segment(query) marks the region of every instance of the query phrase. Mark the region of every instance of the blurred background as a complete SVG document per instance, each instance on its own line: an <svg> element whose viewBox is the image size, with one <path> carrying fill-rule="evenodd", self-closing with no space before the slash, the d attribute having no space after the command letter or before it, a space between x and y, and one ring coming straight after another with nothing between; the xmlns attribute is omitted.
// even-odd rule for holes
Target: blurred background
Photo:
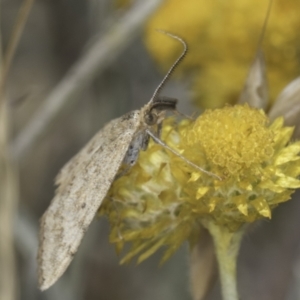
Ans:
<svg viewBox="0 0 300 300"><path fill-rule="evenodd" d="M54 178L60 169L106 122L131 110L138 109L147 102L168 69L181 51L179 44L154 30L160 28L178 34L187 41L190 49L187 58L164 89L162 94L179 99L179 110L187 114L199 113L206 107L219 107L227 103L233 104L237 99L256 51L269 1L232 0L222 1L188 0L184 1L168 0L135 1L99 0L35 0L33 4L10 69L5 92L5 108L0 108L0 144L1 148L0 191L0 300L22 299L26 300L137 299L191 300L189 277L189 250L186 244L166 263L159 267L160 252L140 265L120 265L113 245L108 242L109 226L107 220L96 218L92 223L71 265L59 281L47 291L39 292L37 280L37 257L39 219L48 206L54 194ZM238 282L241 299L284 300L300 300L300 211L299 192L292 199L275 210L271 221L262 221L253 225L244 240L239 258ZM300 74L300 0L277 0L274 4L262 47L265 51L270 89L270 105L280 90ZM8 46L21 8L27 0L0 0L1 42L4 53ZM206 299L221 299L218 278L214 279ZM210 271L203 268L199 274L199 283Z"/></svg>

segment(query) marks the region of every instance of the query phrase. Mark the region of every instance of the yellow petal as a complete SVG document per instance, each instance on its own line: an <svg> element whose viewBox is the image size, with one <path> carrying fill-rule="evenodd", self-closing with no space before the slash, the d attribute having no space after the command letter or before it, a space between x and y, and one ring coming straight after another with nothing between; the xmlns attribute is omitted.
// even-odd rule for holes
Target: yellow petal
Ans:
<svg viewBox="0 0 300 300"><path fill-rule="evenodd" d="M260 197L252 201L251 202L251 203L255 209L256 209L259 214L270 219L271 219L271 211L269 206L267 202L264 198Z"/></svg>
<svg viewBox="0 0 300 300"><path fill-rule="evenodd" d="M289 188L293 189L300 188L300 180L290 177L286 176L285 177L279 178L276 182L276 184L284 188Z"/></svg>
<svg viewBox="0 0 300 300"><path fill-rule="evenodd" d="M285 189L282 187L274 183L274 182L270 180L266 180L262 182L258 185L259 188L264 189L268 189L273 192L278 193L282 193Z"/></svg>
<svg viewBox="0 0 300 300"><path fill-rule="evenodd" d="M200 187L197 191L196 195L196 199L198 200L206 194L209 189L209 187Z"/></svg>
<svg viewBox="0 0 300 300"><path fill-rule="evenodd" d="M149 249L147 251L143 252L143 254L139 256L138 261L138 263L140 263L146 259L150 256L164 244L165 240L166 239L162 239L160 240L156 243Z"/></svg>
<svg viewBox="0 0 300 300"><path fill-rule="evenodd" d="M238 209L243 215L247 216L248 214L248 206L246 198L242 195L235 197L232 198L233 203L235 203Z"/></svg>
<svg viewBox="0 0 300 300"><path fill-rule="evenodd" d="M275 166L280 165L290 161L295 161L299 159L300 159L300 157L298 156L297 156L300 151L300 142L297 142L287 147L282 149L278 155L278 156L275 161Z"/></svg>
<svg viewBox="0 0 300 300"><path fill-rule="evenodd" d="M189 180L187 181L190 182L194 182L198 180L201 176L202 175L198 172L193 172Z"/></svg>

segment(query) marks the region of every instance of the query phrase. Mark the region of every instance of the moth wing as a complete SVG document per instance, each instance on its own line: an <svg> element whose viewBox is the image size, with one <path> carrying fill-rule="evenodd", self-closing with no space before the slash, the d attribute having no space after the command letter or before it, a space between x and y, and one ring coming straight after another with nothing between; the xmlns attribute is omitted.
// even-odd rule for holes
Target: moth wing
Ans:
<svg viewBox="0 0 300 300"><path fill-rule="evenodd" d="M41 219L40 226L40 241L38 258L39 270L39 283L41 290L45 290L53 284L64 272L72 260L76 252L85 232L95 215L107 193L121 164L134 135L137 131L139 127L139 111L134 111L122 117L111 121L104 128L98 132L84 148L63 167L55 182L59 185L55 196Z"/></svg>

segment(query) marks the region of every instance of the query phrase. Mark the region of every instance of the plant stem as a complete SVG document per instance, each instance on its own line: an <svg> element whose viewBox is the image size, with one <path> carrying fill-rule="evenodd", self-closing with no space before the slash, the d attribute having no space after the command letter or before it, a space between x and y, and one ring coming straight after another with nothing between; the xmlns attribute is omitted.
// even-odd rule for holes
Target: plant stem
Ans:
<svg viewBox="0 0 300 300"><path fill-rule="evenodd" d="M214 221L210 220L203 224L209 231L213 238L214 242L217 259L219 267L220 280L221 282L223 300L238 300L237 281L236 275L237 263L237 259L241 241L244 232L243 228L237 231L233 232L230 231L224 226L217 225Z"/></svg>

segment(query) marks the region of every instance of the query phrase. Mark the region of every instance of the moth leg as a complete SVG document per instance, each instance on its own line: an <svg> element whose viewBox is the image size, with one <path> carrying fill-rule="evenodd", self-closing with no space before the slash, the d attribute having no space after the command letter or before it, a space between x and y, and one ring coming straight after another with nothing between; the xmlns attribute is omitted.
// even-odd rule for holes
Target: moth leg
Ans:
<svg viewBox="0 0 300 300"><path fill-rule="evenodd" d="M162 128L162 124L163 124L161 121L159 124L158 122L157 129L157 137L160 138L161 136ZM148 137L150 136L149 134Z"/></svg>
<svg viewBox="0 0 300 300"><path fill-rule="evenodd" d="M193 115L191 116L185 114L176 109L175 111L174 109L174 113L190 120L195 120L195 119Z"/></svg>
<svg viewBox="0 0 300 300"><path fill-rule="evenodd" d="M170 110L177 114L189 119L192 119L193 121L193 118L177 110L176 105L178 101L176 98L164 96L158 96L156 100L151 109L156 109L157 111L161 111Z"/></svg>
<svg viewBox="0 0 300 300"><path fill-rule="evenodd" d="M178 100L175 98L164 96L160 96L155 99L151 106L151 111L154 109L158 111L172 110L176 110L176 107Z"/></svg>
<svg viewBox="0 0 300 300"><path fill-rule="evenodd" d="M150 138L150 137L149 135L145 133L146 134L143 134L142 142L141 146L141 150L145 151L146 150L147 150ZM159 126L161 123L158 125Z"/></svg>
<svg viewBox="0 0 300 300"><path fill-rule="evenodd" d="M217 175L206 170L202 168L190 161L175 150L170 147L166 144L151 131L152 130L146 129L146 131L152 138L155 142L171 152L175 155L179 157L188 164L202 172L210 176L217 178L218 180L222 180L222 178Z"/></svg>

